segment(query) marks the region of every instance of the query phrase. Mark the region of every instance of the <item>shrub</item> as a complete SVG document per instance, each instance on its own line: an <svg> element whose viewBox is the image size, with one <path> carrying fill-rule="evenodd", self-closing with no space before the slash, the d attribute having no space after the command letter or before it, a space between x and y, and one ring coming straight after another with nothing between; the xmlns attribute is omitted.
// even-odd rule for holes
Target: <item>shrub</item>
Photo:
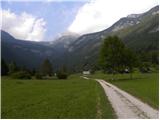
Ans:
<svg viewBox="0 0 160 120"><path fill-rule="evenodd" d="M12 78L17 79L31 79L31 76L28 72L24 71L17 71L19 72L12 73L11 76Z"/></svg>
<svg viewBox="0 0 160 120"><path fill-rule="evenodd" d="M95 70L93 69L91 69L90 72L91 74L95 74Z"/></svg>
<svg viewBox="0 0 160 120"><path fill-rule="evenodd" d="M139 67L140 72L145 73L147 73L151 71L150 67L150 63L146 62L143 62L140 67L140 69Z"/></svg>
<svg viewBox="0 0 160 120"><path fill-rule="evenodd" d="M67 79L68 76L67 73L59 71L59 73L58 71L56 75L58 79Z"/></svg>
<svg viewBox="0 0 160 120"><path fill-rule="evenodd" d="M42 79L43 77L44 76L40 73L36 73L35 76L36 79Z"/></svg>

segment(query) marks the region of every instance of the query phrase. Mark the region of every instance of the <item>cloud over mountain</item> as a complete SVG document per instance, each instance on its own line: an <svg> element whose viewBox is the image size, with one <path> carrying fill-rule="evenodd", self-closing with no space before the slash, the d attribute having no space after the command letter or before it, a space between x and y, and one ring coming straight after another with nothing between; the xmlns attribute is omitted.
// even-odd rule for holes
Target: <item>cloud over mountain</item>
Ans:
<svg viewBox="0 0 160 120"><path fill-rule="evenodd" d="M140 13L150 9L152 7L158 4L158 1L154 0L91 0L82 6L79 10L75 18L75 19L69 27L68 29L69 31L83 34L85 33L96 32L105 29L110 26L120 18L132 13Z"/></svg>
<svg viewBox="0 0 160 120"><path fill-rule="evenodd" d="M32 15L25 12L23 12L20 14L16 14L8 9L9 10L1 10L1 25L2 23L1 27L2 27L1 29L9 33L15 37L15 38L20 39L26 40L39 41L43 40L45 35L46 29L45 27L46 23L43 18L37 18L37 17Z"/></svg>

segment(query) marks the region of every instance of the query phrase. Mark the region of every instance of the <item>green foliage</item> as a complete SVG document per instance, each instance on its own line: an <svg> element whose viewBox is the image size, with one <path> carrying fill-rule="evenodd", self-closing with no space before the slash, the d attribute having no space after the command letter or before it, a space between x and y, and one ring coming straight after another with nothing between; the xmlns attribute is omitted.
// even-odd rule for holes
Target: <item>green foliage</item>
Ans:
<svg viewBox="0 0 160 120"><path fill-rule="evenodd" d="M47 59L45 59L42 64L40 69L41 73L45 76L48 76L46 75L51 76L53 71L53 70L51 62Z"/></svg>
<svg viewBox="0 0 160 120"><path fill-rule="evenodd" d="M153 64L159 64L159 51L151 51L147 54L149 57L149 62L151 62Z"/></svg>
<svg viewBox="0 0 160 120"><path fill-rule="evenodd" d="M67 79L68 75L67 70L65 66L63 66L57 73L56 75L58 79Z"/></svg>
<svg viewBox="0 0 160 120"><path fill-rule="evenodd" d="M96 73L95 72L95 69L91 69L90 72L92 74Z"/></svg>
<svg viewBox="0 0 160 120"><path fill-rule="evenodd" d="M148 51L148 52L143 52L141 55L143 56L141 57L142 62L150 62L151 64L158 64L159 63L159 51ZM143 57L143 58L142 58Z"/></svg>
<svg viewBox="0 0 160 120"><path fill-rule="evenodd" d="M42 79L43 77L43 76L40 72L36 72L35 74L35 78L38 79Z"/></svg>
<svg viewBox="0 0 160 120"><path fill-rule="evenodd" d="M25 71L17 71L19 72L15 72L11 74L11 77L15 79L31 79L31 75L27 72Z"/></svg>
<svg viewBox="0 0 160 120"><path fill-rule="evenodd" d="M1 63L1 74L2 76L7 75L8 75L9 70L8 67L8 66L4 60L2 58Z"/></svg>
<svg viewBox="0 0 160 120"><path fill-rule="evenodd" d="M67 73L66 73L59 71L58 70L57 74L56 74L58 79L67 79L68 76Z"/></svg>
<svg viewBox="0 0 160 120"><path fill-rule="evenodd" d="M135 66L136 60L135 55L130 49L126 48L124 44L118 37L114 36L113 37L109 36L110 37L105 38L101 48L99 60L100 65L103 70L109 72L107 73L123 72L125 68L128 68L131 72L134 66Z"/></svg>
<svg viewBox="0 0 160 120"><path fill-rule="evenodd" d="M152 67L152 72L154 72L158 73L159 71L159 64L157 65L158 64L153 64Z"/></svg>
<svg viewBox="0 0 160 120"><path fill-rule="evenodd" d="M75 78L67 78L70 80L62 80L64 81L56 80L30 80L32 81L24 80L13 80L10 78L6 77L2 77L2 103L1 107L2 109L2 113L1 117L4 118L14 118L29 119L27 118L34 119L54 119L63 118L68 119L66 118L79 119L88 118L92 119L97 118L115 118L115 115L113 110L109 102L106 97L102 87L96 81L88 80L84 80L84 79L77 76L73 77ZM99 111L102 113L98 115Z"/></svg>
<svg viewBox="0 0 160 120"><path fill-rule="evenodd" d="M127 48L124 49L124 54L122 58L123 59L123 63L124 67L128 69L128 71L130 74L130 79L132 79L132 75L134 68L134 67L138 66L138 59L135 53L129 49Z"/></svg>
<svg viewBox="0 0 160 120"><path fill-rule="evenodd" d="M91 65L89 70L91 74L94 74L95 72L98 68L98 67L95 62L95 64L91 63L93 64Z"/></svg>
<svg viewBox="0 0 160 120"><path fill-rule="evenodd" d="M102 68L102 69L106 69L112 72L112 73L115 72L117 67L119 67L122 61L121 62L122 52L125 46L124 45L119 39L119 38L115 36L113 37L110 36L104 39L104 43L102 45L100 53L100 57L99 62Z"/></svg>
<svg viewBox="0 0 160 120"><path fill-rule="evenodd" d="M139 68L140 72L145 73L147 73L151 71L150 66L151 68L151 64L148 62L145 62L141 63L141 64Z"/></svg>
<svg viewBox="0 0 160 120"><path fill-rule="evenodd" d="M137 53L139 56L139 57L141 63L145 62L149 62L149 63L158 65L159 63L159 51L154 50L154 51L143 52Z"/></svg>

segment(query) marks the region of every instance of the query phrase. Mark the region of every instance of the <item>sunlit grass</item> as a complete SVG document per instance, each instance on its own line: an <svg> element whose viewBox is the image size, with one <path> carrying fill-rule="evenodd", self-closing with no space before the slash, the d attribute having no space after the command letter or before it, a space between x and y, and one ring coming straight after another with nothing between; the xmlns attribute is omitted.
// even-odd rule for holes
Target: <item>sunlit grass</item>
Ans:
<svg viewBox="0 0 160 120"><path fill-rule="evenodd" d="M72 76L67 80L13 80L8 77L2 77L2 118L113 118L116 116L115 115L110 104L107 99L103 90L99 84L95 81L89 80L85 80L75 75L76 76Z"/></svg>

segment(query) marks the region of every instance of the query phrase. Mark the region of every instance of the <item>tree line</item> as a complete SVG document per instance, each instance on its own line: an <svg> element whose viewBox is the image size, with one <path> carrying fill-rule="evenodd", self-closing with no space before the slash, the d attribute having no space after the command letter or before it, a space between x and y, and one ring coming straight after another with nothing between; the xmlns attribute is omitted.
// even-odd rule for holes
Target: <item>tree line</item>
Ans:
<svg viewBox="0 0 160 120"><path fill-rule="evenodd" d="M9 63L11 64L7 64L4 60L3 58L1 61L1 75L4 76L8 75L12 77L12 78L25 79L31 79L32 75L33 76L37 79L49 78L55 76L59 79L67 79L68 76L67 69L64 64L59 70L55 71L53 70L53 66L51 62L47 59L45 59L37 70L33 69L34 70L27 69L26 67L22 67L16 66L18 65L14 62Z"/></svg>

